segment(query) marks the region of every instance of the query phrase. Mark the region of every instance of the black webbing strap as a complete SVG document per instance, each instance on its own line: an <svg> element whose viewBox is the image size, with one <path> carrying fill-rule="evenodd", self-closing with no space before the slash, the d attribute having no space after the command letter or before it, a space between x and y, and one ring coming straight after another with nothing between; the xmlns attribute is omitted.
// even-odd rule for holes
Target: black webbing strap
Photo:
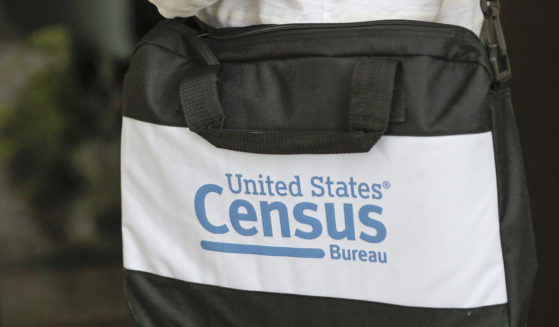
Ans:
<svg viewBox="0 0 559 327"><path fill-rule="evenodd" d="M218 97L217 74L219 70L219 65L210 66L202 65L197 67L193 67L188 71L188 75L183 81L180 86L180 94L181 104L187 125L193 132L198 132L210 129L222 129L224 121L224 114Z"/></svg>
<svg viewBox="0 0 559 327"><path fill-rule="evenodd" d="M398 62L394 61L374 58L362 58L356 65L352 79L348 131L247 131L222 129L225 118L219 99L217 84L218 65L210 66L202 64L189 70L180 86L181 103L187 126L216 147L245 152L273 154L314 154L368 152L386 130L390 116Z"/></svg>
<svg viewBox="0 0 559 327"><path fill-rule="evenodd" d="M217 147L237 151L266 154L319 154L352 153L365 152L369 151L382 135L381 133L371 133L355 132L343 133L337 132L311 131L307 132L303 131L271 131L267 132L249 131L227 130L205 130L197 133L209 142Z"/></svg>
<svg viewBox="0 0 559 327"><path fill-rule="evenodd" d="M359 60L354 69L351 83L350 98L349 127L351 131L370 131L385 132L389 121L395 84L395 78L398 62L374 58L363 58Z"/></svg>

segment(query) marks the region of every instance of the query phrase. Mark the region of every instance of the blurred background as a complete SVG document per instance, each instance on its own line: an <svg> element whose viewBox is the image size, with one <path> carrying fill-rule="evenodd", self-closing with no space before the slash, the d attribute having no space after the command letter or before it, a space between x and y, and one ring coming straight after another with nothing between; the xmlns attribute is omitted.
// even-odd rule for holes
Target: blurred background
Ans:
<svg viewBox="0 0 559 327"><path fill-rule="evenodd" d="M135 42L162 18L147 0L0 0L0 326L42 327L47 326L132 326L124 300L120 231L119 149L122 80ZM528 179L532 200L540 268L530 316L530 326L554 326L559 320L557 313L559 290L558 229L559 195L559 123L558 68L559 48L556 33L559 2L546 0L532 3L519 0L503 0L503 20L513 67L512 92L525 156Z"/></svg>
<svg viewBox="0 0 559 327"><path fill-rule="evenodd" d="M122 79L134 45L160 18L156 9L146 0L17 0L0 0L0 326L131 326L123 293L120 229L119 151Z"/></svg>

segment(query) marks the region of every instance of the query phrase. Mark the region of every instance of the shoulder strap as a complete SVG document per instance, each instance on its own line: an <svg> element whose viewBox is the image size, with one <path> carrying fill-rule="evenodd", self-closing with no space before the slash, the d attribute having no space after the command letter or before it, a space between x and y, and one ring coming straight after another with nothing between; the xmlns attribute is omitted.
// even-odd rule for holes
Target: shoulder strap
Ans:
<svg viewBox="0 0 559 327"><path fill-rule="evenodd" d="M485 45L487 49L491 66L494 76L496 88L500 86L511 79L511 72L509 59L503 31L499 16L500 16L500 4L499 0L480 0L481 9L485 17L484 23L482 27L480 38Z"/></svg>

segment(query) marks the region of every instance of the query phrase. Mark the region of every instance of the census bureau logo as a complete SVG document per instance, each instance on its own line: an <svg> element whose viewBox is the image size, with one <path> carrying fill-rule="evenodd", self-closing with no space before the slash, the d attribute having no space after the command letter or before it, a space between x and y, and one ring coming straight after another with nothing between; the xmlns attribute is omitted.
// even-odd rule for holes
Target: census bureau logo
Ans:
<svg viewBox="0 0 559 327"><path fill-rule="evenodd" d="M387 238L387 229L382 220L383 209L380 204L386 191L391 187L390 182L374 183L357 180L353 177L343 180L336 180L329 176L313 176L306 178L296 175L289 179L277 179L269 175L257 174L258 178L249 178L238 173L226 173L221 184L205 184L196 191L194 202L196 217L203 228L211 234L234 236L244 242L230 243L201 240L201 247L208 251L254 255L323 259L373 263L388 263L387 253L373 249L377 245ZM299 247L273 246L275 240L288 240L293 238L301 240L310 246ZM228 208L228 217L210 217L207 209L225 204ZM329 239L327 248L322 242L316 241L320 237ZM261 236L271 239L263 246ZM348 247L347 243L355 246ZM322 247L316 246L320 242Z"/></svg>

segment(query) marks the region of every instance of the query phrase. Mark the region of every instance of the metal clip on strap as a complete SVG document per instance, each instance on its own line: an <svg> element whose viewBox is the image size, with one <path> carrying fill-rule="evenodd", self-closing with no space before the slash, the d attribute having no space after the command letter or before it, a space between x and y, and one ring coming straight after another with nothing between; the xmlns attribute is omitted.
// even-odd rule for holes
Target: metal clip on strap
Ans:
<svg viewBox="0 0 559 327"><path fill-rule="evenodd" d="M481 0L481 6L485 19L482 35L482 41L484 42L487 49L491 66L494 74L495 82L498 86L508 81L511 77L511 72L509 59L503 31L499 16L500 12L500 5L499 0Z"/></svg>

